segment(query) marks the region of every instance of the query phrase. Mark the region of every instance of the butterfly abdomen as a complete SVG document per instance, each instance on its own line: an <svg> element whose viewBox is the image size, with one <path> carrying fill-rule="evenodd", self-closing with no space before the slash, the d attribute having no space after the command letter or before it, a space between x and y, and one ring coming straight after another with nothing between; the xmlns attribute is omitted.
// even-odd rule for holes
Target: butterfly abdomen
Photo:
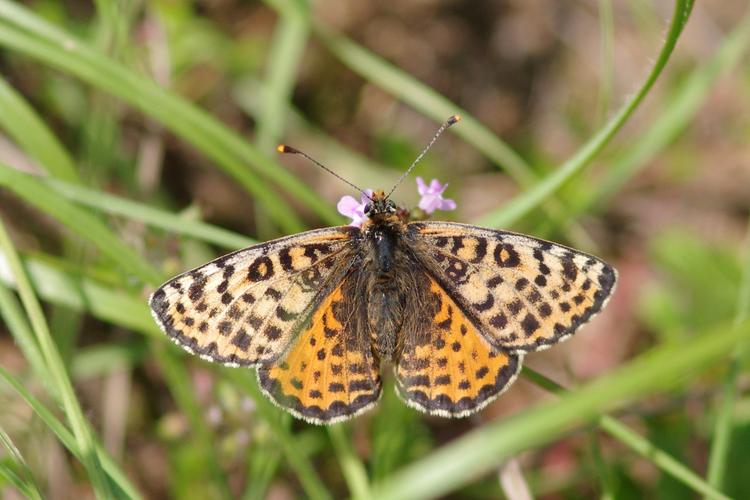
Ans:
<svg viewBox="0 0 750 500"><path fill-rule="evenodd" d="M366 273L369 330L372 343L379 356L385 360L393 360L397 351L398 338L404 319L406 302L405 297L406 291L401 281L405 275L406 257L400 246L404 227L399 223L377 221L370 224L364 233L368 243L365 250L366 254L361 272Z"/></svg>

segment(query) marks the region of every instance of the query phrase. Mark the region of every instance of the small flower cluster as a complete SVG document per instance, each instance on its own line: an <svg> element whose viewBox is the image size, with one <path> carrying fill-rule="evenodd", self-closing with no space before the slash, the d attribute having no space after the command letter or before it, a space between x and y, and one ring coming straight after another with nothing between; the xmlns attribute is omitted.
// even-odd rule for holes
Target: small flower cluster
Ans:
<svg viewBox="0 0 750 500"><path fill-rule="evenodd" d="M427 214L431 214L437 210L447 211L456 209L456 204L454 200L443 198L443 194L449 184L441 184L437 179L433 179L428 186L421 177L417 177L416 180L418 192L421 198L417 206ZM360 227L367 218L364 212L365 207L373 193L372 189L366 189L358 202L354 197L347 195L342 197L336 206L339 213L352 219L350 226Z"/></svg>

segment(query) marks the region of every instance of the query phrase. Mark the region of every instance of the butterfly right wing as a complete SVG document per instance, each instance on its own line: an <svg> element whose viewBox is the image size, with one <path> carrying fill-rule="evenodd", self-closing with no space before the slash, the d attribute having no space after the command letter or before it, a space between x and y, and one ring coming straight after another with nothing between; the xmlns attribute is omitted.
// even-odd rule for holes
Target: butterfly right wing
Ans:
<svg viewBox="0 0 750 500"><path fill-rule="evenodd" d="M220 362L232 366L247 366L274 361L284 352L311 314L316 302L323 299L320 292L329 283L338 279L349 263L353 237L360 233L357 228L343 226L314 230L256 245L219 258L207 264L173 278L154 292L149 301L153 315L162 330L176 343L188 351L210 361Z"/></svg>
<svg viewBox="0 0 750 500"><path fill-rule="evenodd" d="M414 314L424 317L417 328L408 328L403 333L402 346L395 368L397 393L409 406L429 414L445 417L465 417L482 409L500 395L512 384L521 368L523 355L493 348L481 334L463 310L433 277L420 281L419 295L422 306L414 308Z"/></svg>

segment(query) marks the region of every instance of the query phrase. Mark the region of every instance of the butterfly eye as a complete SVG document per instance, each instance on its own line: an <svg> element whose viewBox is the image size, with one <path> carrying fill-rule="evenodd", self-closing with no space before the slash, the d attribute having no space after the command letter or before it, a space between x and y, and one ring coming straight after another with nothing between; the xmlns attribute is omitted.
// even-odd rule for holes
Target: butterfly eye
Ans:
<svg viewBox="0 0 750 500"><path fill-rule="evenodd" d="M372 203L367 203L364 208L364 213L367 214L371 212L372 208Z"/></svg>
<svg viewBox="0 0 750 500"><path fill-rule="evenodd" d="M388 199L386 207L388 211L388 212L393 213L396 211L396 206L394 202Z"/></svg>

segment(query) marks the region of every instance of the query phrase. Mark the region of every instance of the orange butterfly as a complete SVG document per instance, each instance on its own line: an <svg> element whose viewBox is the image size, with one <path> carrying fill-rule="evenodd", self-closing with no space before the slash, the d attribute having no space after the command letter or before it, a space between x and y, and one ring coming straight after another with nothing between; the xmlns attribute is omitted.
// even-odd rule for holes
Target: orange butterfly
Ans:
<svg viewBox="0 0 750 500"><path fill-rule="evenodd" d="M369 195L362 227L347 226L318 229L260 244L230 254L169 280L149 298L155 320L172 340L193 354L231 366L256 366L260 387L276 404L310 423L327 424L353 417L373 407L381 395L380 361L394 364L397 392L408 405L426 413L447 417L465 417L488 405L514 381L526 353L544 349L570 336L604 307L613 291L618 273L602 260L567 247L527 236L455 223L405 220L389 196L381 191ZM437 133L431 144L441 132L459 119L453 116ZM300 153L283 146L282 151Z"/></svg>

